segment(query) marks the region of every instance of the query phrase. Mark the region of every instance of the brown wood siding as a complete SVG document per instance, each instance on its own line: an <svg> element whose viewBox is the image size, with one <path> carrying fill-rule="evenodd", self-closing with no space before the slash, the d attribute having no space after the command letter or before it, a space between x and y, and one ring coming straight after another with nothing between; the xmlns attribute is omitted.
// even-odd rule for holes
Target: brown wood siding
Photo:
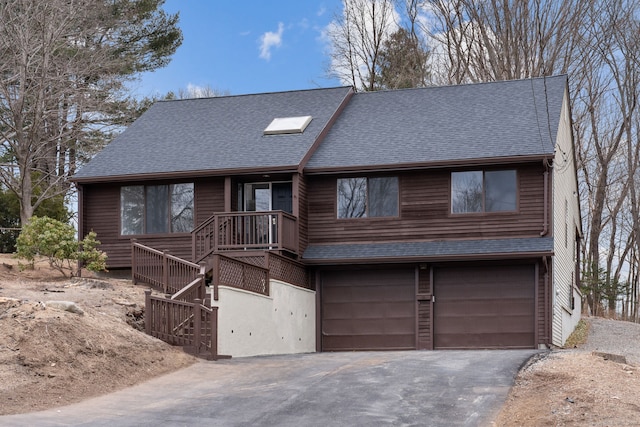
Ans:
<svg viewBox="0 0 640 427"><path fill-rule="evenodd" d="M194 185L195 197L195 204L196 214L194 228L210 217L215 213L220 213L225 211L224 200L224 178L217 178L208 180L195 181Z"/></svg>
<svg viewBox="0 0 640 427"><path fill-rule="evenodd" d="M302 254L308 245L308 199L307 178L303 175L300 174L298 180L299 190L298 188L299 202L298 226L299 246L299 253Z"/></svg>
<svg viewBox="0 0 640 427"><path fill-rule="evenodd" d="M416 349L415 314L415 270L411 268L402 269L334 270L323 271L321 275L322 321L321 320L322 350L327 351L399 349Z"/></svg>
<svg viewBox="0 0 640 427"><path fill-rule="evenodd" d="M417 349L426 350L434 349L433 348L431 330L431 318L432 304L431 300L418 300L418 336Z"/></svg>
<svg viewBox="0 0 640 427"><path fill-rule="evenodd" d="M535 264L496 265L490 264L471 266L450 264L450 265L434 267L434 349L488 348L535 348Z"/></svg>
<svg viewBox="0 0 640 427"><path fill-rule="evenodd" d="M83 204L84 208L82 229L84 233L92 230L96 232L101 244L100 249L106 252L108 256L108 268L129 268L131 264L131 238L135 238L141 243L159 250L168 250L174 255L191 261L192 246L190 234L176 234L125 236L120 236L120 185L136 185L145 183L136 183L84 185L83 190ZM214 179L202 179L194 181L195 201L195 225L209 217L215 212L222 211L224 206L224 180L220 178Z"/></svg>
<svg viewBox="0 0 640 427"><path fill-rule="evenodd" d="M417 310L418 317L417 322L418 333L417 334L417 349L433 349L432 332L432 303L431 270L427 264L421 264L418 269Z"/></svg>
<svg viewBox="0 0 640 427"><path fill-rule="evenodd" d="M399 173L400 197L400 216L392 218L337 219L336 208L336 176L314 176L308 178L309 208L308 228L310 244L321 244L347 242L357 243L410 240L471 239L538 236L542 229L544 220L543 185L543 169L540 164L518 166L518 211L481 214L461 214L451 215L450 210L450 170L436 170Z"/></svg>

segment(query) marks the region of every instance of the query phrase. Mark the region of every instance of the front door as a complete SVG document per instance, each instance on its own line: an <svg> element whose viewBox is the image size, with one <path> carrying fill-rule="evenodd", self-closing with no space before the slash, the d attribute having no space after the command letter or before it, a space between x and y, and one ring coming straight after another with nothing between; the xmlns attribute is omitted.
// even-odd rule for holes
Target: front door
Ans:
<svg viewBox="0 0 640 427"><path fill-rule="evenodd" d="M242 209L246 212L280 210L285 212L292 213L292 182L263 182L261 183L244 183L244 199Z"/></svg>
<svg viewBox="0 0 640 427"><path fill-rule="evenodd" d="M260 183L244 183L244 197L243 210L246 212L266 212L274 210L281 210L292 214L292 182L262 182ZM270 214L266 214L263 216L259 216L246 218L246 224L244 225L246 232L252 234L247 236L248 240L257 243L272 244L276 242L274 240L277 235L277 216Z"/></svg>

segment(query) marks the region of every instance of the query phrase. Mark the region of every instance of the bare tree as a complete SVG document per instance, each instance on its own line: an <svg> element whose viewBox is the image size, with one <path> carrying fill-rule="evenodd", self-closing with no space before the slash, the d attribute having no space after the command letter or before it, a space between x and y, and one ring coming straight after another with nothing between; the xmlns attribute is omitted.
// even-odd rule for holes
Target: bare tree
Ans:
<svg viewBox="0 0 640 427"><path fill-rule="evenodd" d="M337 77L342 81L350 84L358 90L371 91L377 89L376 78L380 64L380 54L384 41L397 27L393 0L343 0L343 11L330 26L327 33L330 43L330 74Z"/></svg>
<svg viewBox="0 0 640 427"><path fill-rule="evenodd" d="M230 91L226 90L215 89L209 85L201 86L188 85L187 88L180 88L177 95L177 99L209 98L212 97L226 96L230 95ZM169 99L169 96L166 97Z"/></svg>
<svg viewBox="0 0 640 427"><path fill-rule="evenodd" d="M21 223L27 223L36 207L46 200L69 191L68 177L75 173L77 163L103 145L128 112L124 83L141 71L152 70L166 64L170 56L181 43L181 34L176 26L178 15L168 16L159 9L164 0L126 0L104 1L68 0L0 0L0 140L0 183L19 197Z"/></svg>
<svg viewBox="0 0 640 427"><path fill-rule="evenodd" d="M638 25L635 19L639 7L638 2L615 1L601 3L588 32L591 38L591 54L582 60L585 66L581 87L574 88L575 133L579 149L581 186L581 197L586 206L585 213L587 238L584 250L585 270L588 274L602 269L603 274L597 285L588 295L592 309L597 312L605 295L610 309L615 310L615 293L620 293L628 282L621 278L624 269L631 269L637 249L638 212L636 178L639 163L638 126L638 102L640 79L637 70L640 58L638 48L639 44Z"/></svg>
<svg viewBox="0 0 640 427"><path fill-rule="evenodd" d="M446 83L454 83L505 80L556 74L568 72L575 63L586 21L590 15L592 2L580 0L538 0L534 1L514 0L425 0L424 5L432 19L430 33L441 49L440 64L444 70Z"/></svg>

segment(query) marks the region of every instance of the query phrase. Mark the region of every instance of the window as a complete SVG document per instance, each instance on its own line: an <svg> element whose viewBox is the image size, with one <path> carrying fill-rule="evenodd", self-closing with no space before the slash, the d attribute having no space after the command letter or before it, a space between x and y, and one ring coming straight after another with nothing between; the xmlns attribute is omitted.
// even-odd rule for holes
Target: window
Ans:
<svg viewBox="0 0 640 427"><path fill-rule="evenodd" d="M388 217L394 216L398 216L398 177L371 178L358 177L354 178L337 179L337 201L338 207L337 211L338 218Z"/></svg>
<svg viewBox="0 0 640 427"><path fill-rule="evenodd" d="M121 187L121 235L169 233L181 233L190 232L194 225L194 188L193 183L185 183L181 184L144 186L142 185Z"/></svg>
<svg viewBox="0 0 640 427"><path fill-rule="evenodd" d="M451 213L498 212L516 210L517 183L515 170L504 170L500 171L477 171L455 172L451 173Z"/></svg>

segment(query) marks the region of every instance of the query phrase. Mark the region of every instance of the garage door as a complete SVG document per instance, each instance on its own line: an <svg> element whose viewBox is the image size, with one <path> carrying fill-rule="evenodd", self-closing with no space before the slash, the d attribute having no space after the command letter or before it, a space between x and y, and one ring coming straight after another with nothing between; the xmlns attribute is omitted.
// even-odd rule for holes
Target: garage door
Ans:
<svg viewBox="0 0 640 427"><path fill-rule="evenodd" d="M533 265L514 265L510 266L455 267L442 267L434 269L434 347L440 349L453 348L534 348L535 306L535 270Z"/></svg>
<svg viewBox="0 0 640 427"><path fill-rule="evenodd" d="M322 350L327 351L350 350L415 349L415 312L416 308L415 289L415 273L413 269L389 269L377 270L324 271L321 275L322 291Z"/></svg>

